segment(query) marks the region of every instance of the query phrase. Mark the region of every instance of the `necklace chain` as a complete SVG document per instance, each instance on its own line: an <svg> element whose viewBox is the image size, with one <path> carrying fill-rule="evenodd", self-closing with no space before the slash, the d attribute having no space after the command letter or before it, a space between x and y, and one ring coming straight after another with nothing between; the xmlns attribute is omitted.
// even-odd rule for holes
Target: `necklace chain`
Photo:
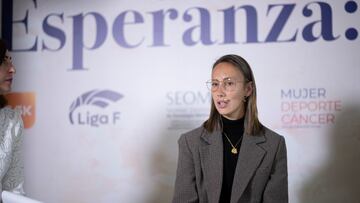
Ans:
<svg viewBox="0 0 360 203"><path fill-rule="evenodd" d="M225 132L223 132L223 133L232 147L231 152L231 153L235 154L239 153L238 152L237 148L236 148L238 144L239 144L242 139L243 136L242 135L234 146L231 141L232 140L230 140Z"/></svg>

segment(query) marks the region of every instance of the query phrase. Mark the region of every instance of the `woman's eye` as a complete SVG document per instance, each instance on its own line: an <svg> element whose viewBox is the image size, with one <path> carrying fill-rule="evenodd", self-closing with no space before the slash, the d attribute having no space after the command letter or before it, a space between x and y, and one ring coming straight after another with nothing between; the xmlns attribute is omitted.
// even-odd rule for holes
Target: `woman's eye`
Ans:
<svg viewBox="0 0 360 203"><path fill-rule="evenodd" d="M225 83L227 86L231 86L235 85L235 83L231 81L229 81Z"/></svg>

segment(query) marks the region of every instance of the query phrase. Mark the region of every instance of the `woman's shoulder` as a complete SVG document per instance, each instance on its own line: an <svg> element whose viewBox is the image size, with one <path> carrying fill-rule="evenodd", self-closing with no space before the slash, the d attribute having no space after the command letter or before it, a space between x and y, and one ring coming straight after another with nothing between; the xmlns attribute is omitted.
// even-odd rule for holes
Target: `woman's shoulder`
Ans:
<svg viewBox="0 0 360 203"><path fill-rule="evenodd" d="M180 139L184 139L188 141L187 142L193 143L197 143L197 140L200 140L200 138L205 132L206 134L206 129L202 126L200 126L196 128L188 131L184 133L180 136Z"/></svg>
<svg viewBox="0 0 360 203"><path fill-rule="evenodd" d="M0 121L1 125L8 125L10 123L15 123L13 124L20 123L22 124L21 114L20 110L16 109L13 109L9 107L5 107L0 109Z"/></svg>
<svg viewBox="0 0 360 203"><path fill-rule="evenodd" d="M263 130L265 138L266 138L267 142L276 142L276 143L284 140L284 137L276 132L272 130L271 129L264 126L263 125Z"/></svg>
<svg viewBox="0 0 360 203"><path fill-rule="evenodd" d="M183 135L188 136L199 136L204 133L205 129L202 125L198 127L188 131L183 134Z"/></svg>
<svg viewBox="0 0 360 203"><path fill-rule="evenodd" d="M178 140L179 146L181 148L185 147L192 151L199 148L198 147L202 144L201 138L206 131L204 127L201 126L186 132L182 134Z"/></svg>

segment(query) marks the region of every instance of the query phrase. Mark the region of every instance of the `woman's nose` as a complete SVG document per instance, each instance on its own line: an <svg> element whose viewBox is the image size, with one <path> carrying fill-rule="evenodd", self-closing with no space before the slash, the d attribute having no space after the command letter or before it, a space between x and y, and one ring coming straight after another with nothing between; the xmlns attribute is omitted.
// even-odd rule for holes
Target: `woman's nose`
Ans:
<svg viewBox="0 0 360 203"><path fill-rule="evenodd" d="M216 93L218 97L222 97L225 96L225 90L223 85L220 85L217 90Z"/></svg>
<svg viewBox="0 0 360 203"><path fill-rule="evenodd" d="M12 62L10 62L9 66L10 64L9 72L15 74L16 73L16 69Z"/></svg>

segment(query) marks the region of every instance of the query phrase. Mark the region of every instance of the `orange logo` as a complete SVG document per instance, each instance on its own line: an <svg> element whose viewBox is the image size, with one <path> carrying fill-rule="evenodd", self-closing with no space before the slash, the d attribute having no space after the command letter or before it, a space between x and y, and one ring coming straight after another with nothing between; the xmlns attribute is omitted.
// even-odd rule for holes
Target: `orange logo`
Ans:
<svg viewBox="0 0 360 203"><path fill-rule="evenodd" d="M35 121L35 93L29 92L14 92L5 95L6 98L9 106L15 109L20 109L22 114L22 118L24 123L24 127L27 128L31 128L33 125Z"/></svg>

